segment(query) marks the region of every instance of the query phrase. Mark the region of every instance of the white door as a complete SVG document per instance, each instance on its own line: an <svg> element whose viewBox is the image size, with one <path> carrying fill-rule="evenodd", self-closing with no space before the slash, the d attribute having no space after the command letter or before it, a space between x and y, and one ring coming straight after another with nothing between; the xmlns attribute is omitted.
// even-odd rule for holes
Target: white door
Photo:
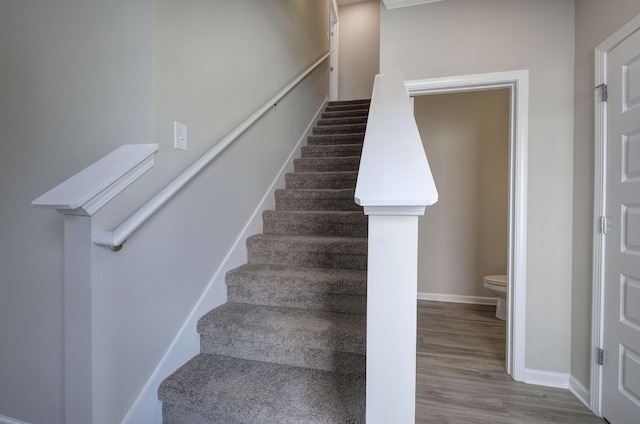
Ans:
<svg viewBox="0 0 640 424"><path fill-rule="evenodd" d="M608 81L606 167L606 215L609 221L609 230L605 236L604 293L604 356L602 414L612 424L640 423L640 30L631 35L609 52L607 66Z"/></svg>

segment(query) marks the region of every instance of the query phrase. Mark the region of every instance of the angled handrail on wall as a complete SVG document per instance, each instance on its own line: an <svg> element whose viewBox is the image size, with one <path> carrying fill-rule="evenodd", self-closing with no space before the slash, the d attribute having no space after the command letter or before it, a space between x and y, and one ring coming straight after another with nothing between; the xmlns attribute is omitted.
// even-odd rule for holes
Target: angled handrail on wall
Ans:
<svg viewBox="0 0 640 424"><path fill-rule="evenodd" d="M272 107L276 104L331 55L332 51L328 51L279 92L271 98L261 107L236 127L221 140L148 201L139 209L112 231L97 232L92 239L94 244L108 247L115 251L120 250L125 241L148 219L156 212L170 199L206 167L222 152L259 119Z"/></svg>

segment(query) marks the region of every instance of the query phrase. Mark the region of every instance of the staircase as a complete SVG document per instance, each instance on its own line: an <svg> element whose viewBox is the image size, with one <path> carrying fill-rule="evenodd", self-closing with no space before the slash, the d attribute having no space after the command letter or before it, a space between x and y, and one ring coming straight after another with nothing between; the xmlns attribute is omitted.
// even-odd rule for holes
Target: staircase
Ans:
<svg viewBox="0 0 640 424"><path fill-rule="evenodd" d="M248 263L226 273L228 303L210 311L199 320L197 328L201 336L201 353L177 370L162 383L159 389L159 398L163 403L163 420L164 424L237 423L364 423L365 415L367 218L354 202L354 193L369 105L369 100L342 102L329 102L301 151L302 157L294 162L295 172L286 175L286 188L275 191L276 208L263 213L264 232L247 239Z"/></svg>

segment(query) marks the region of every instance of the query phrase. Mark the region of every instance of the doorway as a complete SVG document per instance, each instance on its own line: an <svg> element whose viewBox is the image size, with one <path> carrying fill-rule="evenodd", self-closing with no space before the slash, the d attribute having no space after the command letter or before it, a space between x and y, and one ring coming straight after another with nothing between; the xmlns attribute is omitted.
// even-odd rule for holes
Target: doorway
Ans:
<svg viewBox="0 0 640 424"><path fill-rule="evenodd" d="M509 284L507 300L506 371L515 380L524 382L525 376L524 354L525 350L526 288L526 196L527 192L526 169L527 165L526 157L528 134L528 70L517 71L406 81L405 84L410 96L484 90L509 89L509 178L508 245L507 272Z"/></svg>
<svg viewBox="0 0 640 424"><path fill-rule="evenodd" d="M413 98L415 117L440 195L437 203L426 209L424 217L420 217L419 236L418 299L473 304L496 305L496 297L483 286L483 277L490 275L505 275L507 270L508 226L509 89L496 89L418 96Z"/></svg>

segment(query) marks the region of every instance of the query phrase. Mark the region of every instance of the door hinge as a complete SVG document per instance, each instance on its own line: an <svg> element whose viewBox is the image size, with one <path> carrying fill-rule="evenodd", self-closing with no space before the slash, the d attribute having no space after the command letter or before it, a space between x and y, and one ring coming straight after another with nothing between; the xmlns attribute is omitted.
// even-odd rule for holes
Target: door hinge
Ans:
<svg viewBox="0 0 640 424"><path fill-rule="evenodd" d="M604 365L604 349L600 348L598 348L597 351L597 364L600 365Z"/></svg>
<svg viewBox="0 0 640 424"><path fill-rule="evenodd" d="M600 219L599 228L599 232L602 234L607 234L609 230L609 221L605 216L601 216Z"/></svg>
<svg viewBox="0 0 640 424"><path fill-rule="evenodd" d="M594 88L599 89L600 89L601 95L601 101L606 102L608 101L608 88L607 84L603 83L599 85Z"/></svg>

